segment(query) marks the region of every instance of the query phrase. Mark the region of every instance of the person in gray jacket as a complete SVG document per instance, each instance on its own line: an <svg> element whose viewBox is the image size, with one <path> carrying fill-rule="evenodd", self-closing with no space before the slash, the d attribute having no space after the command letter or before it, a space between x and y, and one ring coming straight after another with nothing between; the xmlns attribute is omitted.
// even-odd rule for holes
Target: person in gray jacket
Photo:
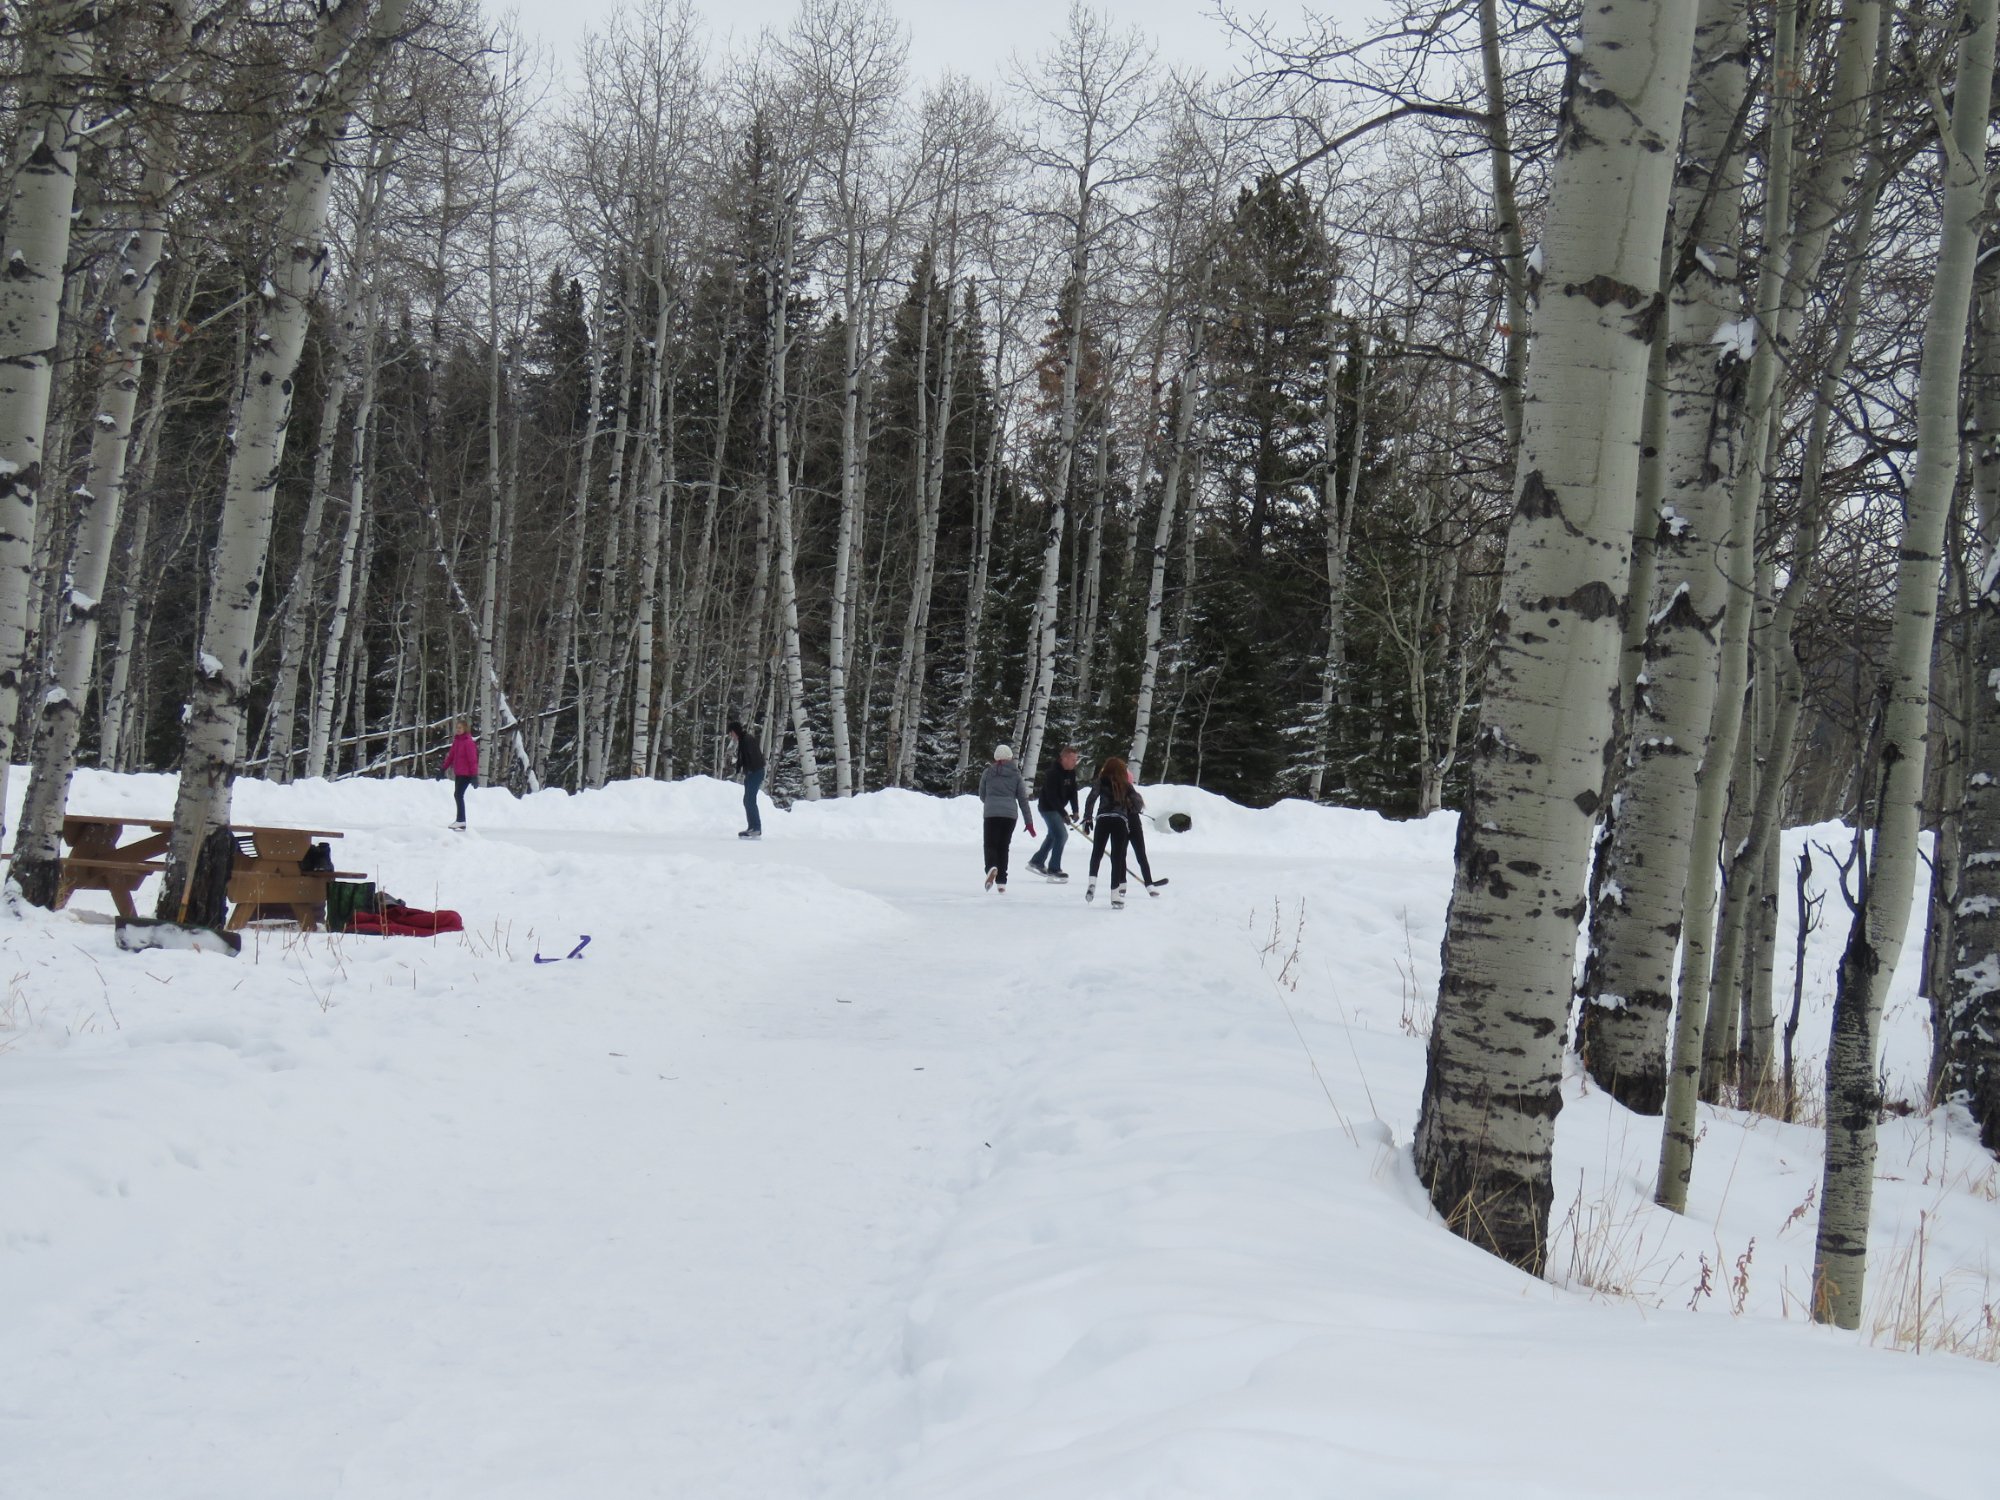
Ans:
<svg viewBox="0 0 2000 1500"><path fill-rule="evenodd" d="M993 761L982 775L979 788L984 817L985 886L1004 894L1007 882L1009 850L1017 808L1031 838L1035 836L1035 829L1022 775L1014 762L1012 749L1002 743L995 748Z"/></svg>

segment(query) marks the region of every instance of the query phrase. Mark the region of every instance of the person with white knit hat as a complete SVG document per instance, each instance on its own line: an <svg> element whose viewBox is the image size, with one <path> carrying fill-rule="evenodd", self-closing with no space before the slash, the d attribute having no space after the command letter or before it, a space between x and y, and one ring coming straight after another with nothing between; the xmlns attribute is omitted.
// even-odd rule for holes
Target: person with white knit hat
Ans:
<svg viewBox="0 0 2000 1500"><path fill-rule="evenodd" d="M1023 779L1010 746L1004 743L995 747L992 762L982 774L979 789L984 818L984 858L986 887L1004 894L1007 885L1009 848L1014 829L1017 808L1031 839L1036 833Z"/></svg>

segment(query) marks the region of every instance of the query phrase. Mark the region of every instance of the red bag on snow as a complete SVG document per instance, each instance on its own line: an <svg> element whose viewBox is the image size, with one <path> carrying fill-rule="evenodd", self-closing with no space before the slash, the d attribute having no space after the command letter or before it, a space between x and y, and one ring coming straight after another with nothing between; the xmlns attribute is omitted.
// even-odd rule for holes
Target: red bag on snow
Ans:
<svg viewBox="0 0 2000 1500"><path fill-rule="evenodd" d="M397 905L386 905L378 912L363 909L354 912L349 930L357 933L390 936L430 936L463 930L463 922L458 912L450 910L429 911Z"/></svg>

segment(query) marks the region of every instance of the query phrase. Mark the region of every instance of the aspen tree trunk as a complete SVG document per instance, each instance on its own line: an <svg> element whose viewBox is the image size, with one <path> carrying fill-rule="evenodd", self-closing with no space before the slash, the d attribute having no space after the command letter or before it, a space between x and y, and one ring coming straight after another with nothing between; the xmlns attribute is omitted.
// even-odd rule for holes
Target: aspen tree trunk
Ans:
<svg viewBox="0 0 2000 1500"><path fill-rule="evenodd" d="M164 157L173 143L157 139L141 190L139 223L120 238L97 325L106 331L106 349L99 377L88 474L78 496L83 503L64 591L64 615L54 647L51 673L36 722L30 775L10 875L30 903L52 909L60 884L62 820L75 769L82 710L97 644L99 614L120 519L132 430L158 289L165 270L165 210L175 179ZM173 28L185 40L190 18L184 6L174 15ZM175 108L184 90L171 84L162 106Z"/></svg>
<svg viewBox="0 0 2000 1500"><path fill-rule="evenodd" d="M745 617L741 691L736 696L754 721L768 725L767 755L776 750L776 723L768 718L759 719L751 708L761 693L769 700L768 662L769 596L772 567L772 517L771 494L772 446L775 427L776 343L771 337L773 328L783 331L775 274L768 265L764 268L765 296L764 333L767 343L760 389L759 414L750 478L755 520L752 575L749 607Z"/></svg>
<svg viewBox="0 0 2000 1500"><path fill-rule="evenodd" d="M860 455L857 440L863 357L860 336L859 244L851 222L845 240L842 288L844 309L839 511L835 548L828 663L829 725L837 797L848 797L855 791L852 758L852 736L848 720L847 679L850 651L850 618L854 589L854 549L859 500ZM928 304L929 277L927 268L925 308Z"/></svg>
<svg viewBox="0 0 2000 1500"><path fill-rule="evenodd" d="M322 10L310 78L315 100L302 139L278 172L282 205L275 242L279 249L258 294L257 324L236 419L194 687L187 720L187 739L158 911L164 917L179 918L198 847L209 833L227 823L257 618L263 588L275 487L289 423L294 377L307 328L309 304L325 275L326 251L322 241L337 144L370 70L400 32L409 0L346 0Z"/></svg>
<svg viewBox="0 0 2000 1500"><path fill-rule="evenodd" d="M957 718L958 754L952 784L954 790L965 790L971 765L972 711L981 665L982 636L990 575L992 535L997 505L997 478L1001 465L1000 440L1005 420L1005 409L995 417L984 462L980 467L975 513L972 559L967 596L963 677Z"/></svg>
<svg viewBox="0 0 2000 1500"><path fill-rule="evenodd" d="M919 548L886 731L887 772L890 785L904 786L905 717L914 663L913 647L921 594L928 588L924 550L930 521L928 481L931 436L929 422L929 354L932 300L936 277L928 245L922 265L914 388L915 401L913 487L917 499ZM837 591L846 574L837 572ZM836 599L835 613L842 613Z"/></svg>
<svg viewBox="0 0 2000 1500"><path fill-rule="evenodd" d="M1735 869L1734 878L1720 876L1719 903L1714 928L1713 964L1708 989L1708 1013L1703 1028L1698 1094L1704 1103L1720 1103L1738 1042L1740 1018L1740 967L1726 937L1731 930L1743 932L1739 911L1752 894L1755 870ZM1730 848L1740 846L1746 814L1745 803L1755 797L1758 696L1753 682L1746 693L1723 821L1724 834L1717 865L1726 865ZM1739 912L1738 920L1732 924L1732 912Z"/></svg>
<svg viewBox="0 0 2000 1500"><path fill-rule="evenodd" d="M772 332L773 351L774 493L773 497L777 534L777 566L782 620L783 664L801 770L803 798L811 802L820 798L819 772L804 689L791 478L790 397L787 385L789 292L796 244L796 208L794 204L787 220L775 299Z"/></svg>
<svg viewBox="0 0 2000 1500"><path fill-rule="evenodd" d="M916 477L921 497L918 548L911 598L905 621L904 649L894 684L890 735L895 757L890 779L892 785L909 786L914 779L927 665L927 636L942 507L943 467L949 436L956 376L957 323L948 286L944 300L944 329L934 427L929 416L924 374L927 365L931 277L920 306L924 324L918 343L918 463Z"/></svg>
<svg viewBox="0 0 2000 1500"><path fill-rule="evenodd" d="M1996 50L1996 0L1964 0L1949 132L1940 142L1944 157L1937 267L1925 327L1917 401L1918 449L1905 506L1881 743L1873 766L1878 821L1861 901L1839 969L1827 1074L1827 1148L1814 1267L1813 1318L1851 1330L1858 1327L1861 1312L1881 1094L1876 1051L1883 997L1904 942L1920 854L1932 654L1945 523L1959 466L1959 395L1970 300L1987 187L1986 144Z"/></svg>
<svg viewBox="0 0 2000 1500"><path fill-rule="evenodd" d="M1057 466L1051 485L1050 508L1044 530L1043 560L1030 633L1027 678L1029 688L1025 729L1019 734L1021 763L1032 768L1041 764L1041 747L1056 670L1057 611L1063 536L1078 428L1078 390L1087 254L1083 226L1087 219L1088 199L1086 195L1071 256L1070 321L1062 381Z"/></svg>
<svg viewBox="0 0 2000 1500"><path fill-rule="evenodd" d="M304 670L312 612L316 606L319 567L324 545L325 506L331 487L340 418L352 379L357 344L366 320L360 283L371 274L374 217L379 206L386 164L385 144L379 139L372 142L357 205L352 262L357 285L348 290L331 362L332 375L322 402L308 506L302 530L300 557L284 603L278 666L267 721L270 729L266 777L279 783L289 782L296 735L298 687Z"/></svg>
<svg viewBox="0 0 2000 1500"><path fill-rule="evenodd" d="M580 629L584 561L588 546L589 501L595 450L601 424L604 376L604 299L601 285L593 301L590 335L585 430L577 460L566 549L567 556L560 604L551 634L554 642L553 665L543 719L553 730L555 715L560 707L568 666L567 658ZM578 740L578 760L580 769L582 745Z"/></svg>
<svg viewBox="0 0 2000 1500"><path fill-rule="evenodd" d="M1522 430L1522 395L1528 348L1529 314L1527 291L1528 268L1516 195L1496 0L1479 0L1478 16L1481 45L1482 77L1487 103L1487 127L1494 208L1494 229L1500 243L1500 266L1505 305L1504 356L1498 391L1509 456L1519 452Z"/></svg>
<svg viewBox="0 0 2000 1500"><path fill-rule="evenodd" d="M1769 462L1780 368L1834 223L1850 192L1875 56L1879 7L1871 0L1855 0L1848 11L1838 44L1833 103L1814 169L1799 196L1798 226L1793 228L1794 96L1798 84L1796 11L1780 6L1776 20L1773 113L1769 136L1764 236L1758 291L1757 341L1746 380L1743 435L1733 494L1726 572L1749 587L1753 579L1752 548ZM1673 1025L1656 1202L1682 1213L1692 1172L1703 1041L1710 1003L1718 853L1728 798L1728 779L1718 769L1732 764L1748 678L1751 611L1738 609L1724 615L1708 760L1719 772L1698 780L1683 917L1678 1007Z"/></svg>
<svg viewBox="0 0 2000 1500"><path fill-rule="evenodd" d="M44 485L44 440L47 419L77 181L80 79L91 66L92 33L100 21L100 8L89 0L43 0L23 8L25 79L0 258L8 273L0 278L0 825L4 825L6 791L27 657L38 506Z"/></svg>
<svg viewBox="0 0 2000 1500"><path fill-rule="evenodd" d="M1172 436L1152 544L1143 651L1132 740L1128 764L1135 779L1144 779L1160 662L1166 573L1183 476L1186 467L1202 376L1208 328L1205 312L1211 279L1212 259L1203 255L1197 292L1193 300L1194 315L1187 360L1180 377Z"/></svg>
<svg viewBox="0 0 2000 1500"><path fill-rule="evenodd" d="M1322 677L1317 743L1308 799L1317 802L1324 793L1326 773L1334 744L1334 717L1346 668L1346 571L1353 519L1356 512L1366 439L1366 403L1371 365L1364 340L1357 340L1352 448L1344 485L1338 474L1337 380L1333 366L1338 324L1337 312L1330 297L1326 321L1329 370L1322 422L1325 469L1322 484L1328 591L1328 630L1326 660ZM1519 437L1517 429L1509 445Z"/></svg>
<svg viewBox="0 0 2000 1500"><path fill-rule="evenodd" d="M507 375L501 349L499 239L499 193L505 145L503 140L494 143L487 211L487 295L486 322L487 360L486 463L487 525L484 539L481 602L476 641L480 681L476 724L481 742L492 747L497 737L495 696L487 684L497 678L496 634L500 585L500 551L505 528L502 420ZM505 106L496 100L496 110Z"/></svg>
<svg viewBox="0 0 2000 1500"><path fill-rule="evenodd" d="M1102 603L1102 553L1111 439L1108 423L1100 422L1094 459L1089 520L1089 536L1079 600L1079 624L1076 647L1077 669L1076 703L1079 715L1090 715L1098 624Z"/></svg>
<svg viewBox="0 0 2000 1500"><path fill-rule="evenodd" d="M165 395L178 346L171 338L155 356L145 416L127 461L131 475L124 492L134 500L123 555L118 634L112 657L109 686L103 692L100 710L99 767L120 772L131 769L129 747L135 737L127 726L131 716L130 683L138 631L137 618L144 587L152 513L152 483L159 451L159 435L165 412ZM164 322L169 329L179 327L193 294L195 278L186 276L179 279L176 307Z"/></svg>
<svg viewBox="0 0 2000 1500"><path fill-rule="evenodd" d="M42 486L59 499L67 495L76 462L75 432L80 401L77 391L85 374L93 321L87 316L90 276L69 275L61 301L45 435ZM48 671L50 645L56 632L61 603L63 562L69 555L76 519L71 506L60 503L37 505L30 570L22 695L31 699L38 695ZM72 243L95 239L98 192L88 176L80 172L70 234Z"/></svg>
<svg viewBox="0 0 2000 1500"><path fill-rule="evenodd" d="M341 416L345 408L353 355L354 324L359 315L352 296L330 359L331 371L322 401L307 508L301 530L301 549L295 571L282 604L278 664L267 719L266 779L282 784L291 782L298 706L297 702L312 609L316 606L320 557L324 548L325 506L332 484L332 471Z"/></svg>
<svg viewBox="0 0 2000 1500"><path fill-rule="evenodd" d="M631 381L637 340L635 259L627 253L623 269L621 349L609 470L606 486L606 521L602 543L596 622L588 665L587 742L584 785L592 788L603 787L608 776L608 723L611 711L610 681L613 673L613 639L619 607L619 569L627 455L631 422Z"/></svg>
<svg viewBox="0 0 2000 1500"><path fill-rule="evenodd" d="M1967 769L1959 811L1958 857L1950 870L1956 885L1949 954L1938 996L1934 1070L1941 1096L1968 1109L1985 1149L2000 1153L2000 710L2000 549L1992 540L2000 518L2000 259L1990 247L1980 259L1971 397L1972 491L1984 548L1978 559L1967 666L1966 743ZM1941 850L1936 880L1947 878Z"/></svg>
<svg viewBox="0 0 2000 1500"><path fill-rule="evenodd" d="M347 478L348 512L336 569L332 608L322 648L306 762L308 776L325 778L334 774L333 737L336 722L339 669L346 643L368 498L368 431L372 418L377 376L376 333L378 302L373 288L364 293L366 301L362 339L362 382L351 427Z"/></svg>
<svg viewBox="0 0 2000 1500"><path fill-rule="evenodd" d="M665 506L670 504L673 485L673 439L665 355L672 305L663 274L655 277L660 300L648 366L647 423L647 459L639 504L639 569L635 647L635 678L628 773L636 778L648 775L654 693L654 622L660 606L661 541Z"/></svg>
<svg viewBox="0 0 2000 1500"><path fill-rule="evenodd" d="M1699 768L1711 779L1728 771L1704 759L1716 710L1718 627L1726 610L1747 608L1747 591L1725 573L1733 518L1731 483L1738 463L1745 355L1734 331L1743 327L1743 298L1738 276L1744 156L1738 125L1748 88L1747 16L1743 0L1702 0L1697 21L1689 110L1672 206L1675 265L1668 281L1665 387L1668 394L1661 505L1653 539L1659 604L1649 615L1644 652L1645 689L1635 695L1591 925L1577 1048L1595 1082L1631 1110L1657 1115L1665 1099L1665 1045L1690 858L1689 838Z"/></svg>
<svg viewBox="0 0 2000 1500"><path fill-rule="evenodd" d="M1774 563L1768 553L1759 557L1756 565L1754 646L1755 668L1749 703L1750 730L1740 747L1725 848L1726 892L1717 937L1711 1013L1729 997L1726 1028L1708 1027L1703 1062L1703 1099L1718 1101L1722 1089L1734 1085L1739 1106L1755 1108L1765 1082L1748 1063L1752 1036L1762 1031L1767 1050L1772 1025L1770 985L1763 986L1761 1016L1757 1010L1758 988L1743 962L1745 947L1767 907L1775 911L1776 885L1768 882L1763 850L1751 844L1756 812L1772 769L1780 674L1775 626L1778 598Z"/></svg>
<svg viewBox="0 0 2000 1500"><path fill-rule="evenodd" d="M956 384L959 330L947 296L939 394L925 480L926 505L924 534L920 541L923 557L914 635L915 646L905 721L906 727L900 785L914 782L917 749L922 728L924 694L928 670L928 634L943 495L944 467L949 440Z"/></svg>
<svg viewBox="0 0 2000 1500"><path fill-rule="evenodd" d="M1452 1230L1518 1265L1538 1271L1545 1258L1554 1118L1561 1108L1561 1058L1575 944L1615 688L1630 548L1650 322L1656 317L1657 259L1690 64L1694 4L1610 0L1582 15L1580 77L1554 166L1537 354L1528 372L1516 496L1472 767L1470 803L1462 816L1439 999L1415 1148L1417 1172Z"/></svg>

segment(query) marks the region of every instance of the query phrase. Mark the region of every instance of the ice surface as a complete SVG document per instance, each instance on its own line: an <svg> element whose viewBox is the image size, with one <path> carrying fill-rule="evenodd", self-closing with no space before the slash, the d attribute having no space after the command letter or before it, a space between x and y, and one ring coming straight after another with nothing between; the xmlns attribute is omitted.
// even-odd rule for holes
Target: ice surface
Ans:
<svg viewBox="0 0 2000 1500"><path fill-rule="evenodd" d="M1572 1080L1559 1126L1551 1279L1520 1275L1441 1231L1408 1164L1451 865L1452 818L1405 824L1293 803L1253 812L1191 788L1147 788L1153 813L1188 812L1192 831L1148 837L1168 894L1114 914L1070 887L1024 882L1002 902L981 892L978 803L891 793L765 812L762 843L739 843L740 788L699 778L588 794L471 792L469 834L449 833L450 790L431 780L238 784L236 818L345 830L336 859L410 903L459 909L469 930L434 941L248 932L241 957L113 950L108 897L83 892L65 913L0 917L0 1251L4 1251L0 1495L88 1500L601 1497L1107 1500L1111 1497L1961 1496L1990 1492L1995 1368L1959 1358L1892 1354L1802 1320L1820 1145L1815 1131L1706 1110L1687 1218L1650 1206L1659 1128ZM1958 1308L1993 1298L1977 1276L2000 1232L1991 1162L1947 1111L1887 1123L1877 1193L1876 1307L1908 1285L1891 1267L1925 1215L1928 1276ZM1891 1092L1922 1091L1927 1044L1910 943L1884 1015ZM1846 915L1836 894L1808 951L1802 1054L1817 1067ZM174 779L79 772L71 808L165 817ZM594 940L578 962L533 964L587 931Z"/></svg>

